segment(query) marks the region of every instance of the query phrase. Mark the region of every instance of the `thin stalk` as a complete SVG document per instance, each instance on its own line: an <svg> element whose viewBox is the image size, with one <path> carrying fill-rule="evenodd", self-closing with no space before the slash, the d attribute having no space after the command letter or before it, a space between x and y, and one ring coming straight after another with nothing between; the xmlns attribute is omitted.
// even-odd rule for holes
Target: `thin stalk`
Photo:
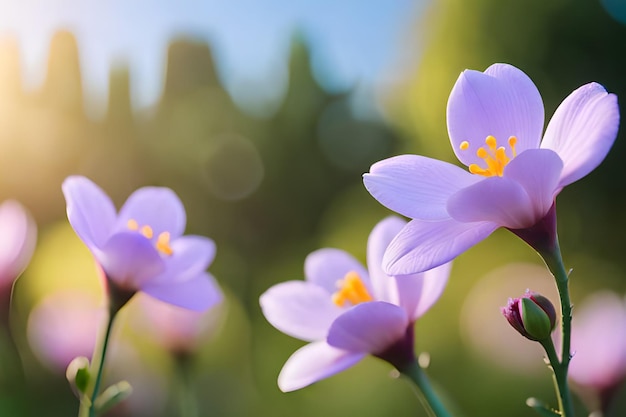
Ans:
<svg viewBox="0 0 626 417"><path fill-rule="evenodd" d="M553 249L554 250L539 252L555 279L560 298L562 325L561 329L562 333L561 342L561 359L558 358L554 347L551 341L542 344L546 350L554 375L560 410L563 417L574 417L571 394L567 382L568 369L571 357L570 351L572 311L569 290L569 277L562 260L561 252L557 241Z"/></svg>
<svg viewBox="0 0 626 417"><path fill-rule="evenodd" d="M94 354L94 358L97 358L97 362L92 362L92 369L97 368L96 378L94 383L92 392L90 398L86 393L81 399L79 411L79 417L96 417L95 401L98 396L102 379L105 359L112 330L115 317L118 309L111 309L104 337L101 347L99 351L99 355Z"/></svg>
<svg viewBox="0 0 626 417"><path fill-rule="evenodd" d="M410 364L403 368L400 372L412 381L418 389L417 388L417 393L427 412L432 417L451 417L430 383L425 373L416 361L412 361Z"/></svg>
<svg viewBox="0 0 626 417"><path fill-rule="evenodd" d="M199 413L197 400L192 379L192 371L191 362L192 358L186 354L181 354L176 356L176 372L178 379L177 383L178 393L177 398L180 417L198 417Z"/></svg>

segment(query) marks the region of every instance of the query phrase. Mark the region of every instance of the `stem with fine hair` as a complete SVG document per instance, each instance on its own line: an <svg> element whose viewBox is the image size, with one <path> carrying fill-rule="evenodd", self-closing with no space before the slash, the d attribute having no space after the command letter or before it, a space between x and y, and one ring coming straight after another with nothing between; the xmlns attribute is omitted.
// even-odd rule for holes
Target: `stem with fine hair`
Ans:
<svg viewBox="0 0 626 417"><path fill-rule="evenodd" d="M432 417L450 417L450 415L436 393L429 381L426 374L417 361L413 361L402 369L399 371L404 375L412 381L413 381L417 389L417 393L427 412Z"/></svg>
<svg viewBox="0 0 626 417"><path fill-rule="evenodd" d="M560 361L551 340L542 343L553 371L560 411L563 417L574 417L571 394L569 389L567 377L568 373L568 369L571 357L570 348L572 311L569 290L569 275L564 266L558 241L551 250L541 251L540 253L550 271L554 276L559 294L561 307L562 330L561 339L561 356Z"/></svg>

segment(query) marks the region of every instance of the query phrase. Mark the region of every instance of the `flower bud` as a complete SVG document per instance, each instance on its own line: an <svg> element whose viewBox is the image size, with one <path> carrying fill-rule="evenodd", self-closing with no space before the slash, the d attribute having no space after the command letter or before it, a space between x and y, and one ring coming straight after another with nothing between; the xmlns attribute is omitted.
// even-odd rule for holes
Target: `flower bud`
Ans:
<svg viewBox="0 0 626 417"><path fill-rule="evenodd" d="M66 370L66 377L73 391L79 398L85 393L91 377L89 369L90 366L89 359L83 356L80 356L73 359L68 366Z"/></svg>
<svg viewBox="0 0 626 417"><path fill-rule="evenodd" d="M514 328L525 337L531 340L540 341L547 339L550 335L556 324L556 312L552 303L546 297L528 290L522 297L508 300L507 306L502 308L502 313L510 324Z"/></svg>

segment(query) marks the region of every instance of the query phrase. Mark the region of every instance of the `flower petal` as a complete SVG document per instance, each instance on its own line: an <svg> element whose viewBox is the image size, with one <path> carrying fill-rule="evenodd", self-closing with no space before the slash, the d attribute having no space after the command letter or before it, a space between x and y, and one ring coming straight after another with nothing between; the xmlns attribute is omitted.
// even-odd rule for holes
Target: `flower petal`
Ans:
<svg viewBox="0 0 626 417"><path fill-rule="evenodd" d="M0 229L2 232L0 235L0 287L10 284L22 273L31 258L35 248L36 243L37 229L36 224L26 209L18 202L14 200L6 200L0 206Z"/></svg>
<svg viewBox="0 0 626 417"><path fill-rule="evenodd" d="M334 293L337 289L336 285L338 281L344 278L347 273L352 272L356 272L363 281L365 285L369 287L369 275L367 271L359 261L351 255L343 250L331 248L323 248L310 253L305 260L305 276L307 281L318 285L325 289L330 294Z"/></svg>
<svg viewBox="0 0 626 417"><path fill-rule="evenodd" d="M330 346L325 342L315 342L307 345L299 349L287 360L280 373L278 379L278 385L282 392L288 392L297 390L333 375L351 367L364 358L367 354L350 352L334 348Z"/></svg>
<svg viewBox="0 0 626 417"><path fill-rule="evenodd" d="M171 243L172 255L165 258L166 262L166 270L161 274L153 279L152 283L170 283L183 281L189 278L192 278L205 271L213 260L215 256L216 250L215 243L210 239L202 236L189 235L178 238Z"/></svg>
<svg viewBox="0 0 626 417"><path fill-rule="evenodd" d="M583 304L575 310L575 319L572 326L572 338L571 343L573 355L570 365L569 377L581 385L599 390L614 387L621 382L626 374L626 308L622 299L615 293L608 291L601 291L585 299Z"/></svg>
<svg viewBox="0 0 626 417"><path fill-rule="evenodd" d="M276 284L260 296L260 303L263 313L268 321L281 332L305 341L323 340L327 337L328 331L333 321L341 314L342 310L333 303L330 295L324 288L308 282L300 281L290 281Z"/></svg>
<svg viewBox="0 0 626 417"><path fill-rule="evenodd" d="M78 176L70 176L63 181L62 188L66 200L68 220L77 234L85 243L89 248L103 246L113 231L116 219L116 211L112 201L104 192L102 189L86 177Z"/></svg>
<svg viewBox="0 0 626 417"><path fill-rule="evenodd" d="M162 187L143 187L131 194L119 212L118 227L121 231L127 228L127 222L132 219L136 221L140 227L146 225L151 227L156 237L163 232L169 232L172 240L176 239L183 234L186 222L186 215L183 204L178 197L171 189Z"/></svg>
<svg viewBox="0 0 626 417"><path fill-rule="evenodd" d="M463 223L485 221L492 222L501 226L515 229L529 227L536 223L535 211L533 202L523 186L516 181L506 177L489 177L478 183L459 191L448 200L448 210L452 218Z"/></svg>
<svg viewBox="0 0 626 417"><path fill-rule="evenodd" d="M451 268L451 261L440 266L419 274L395 277L394 280L397 287L398 300L397 304L406 311L409 317L410 321L414 321L420 317L431 308L434 303L440 298L447 284Z"/></svg>
<svg viewBox="0 0 626 417"><path fill-rule="evenodd" d="M391 216L382 220L374 227L369 236L367 246L367 263L373 291L374 298L379 301L385 301L394 303L395 299L396 289L394 280L383 271L382 262L384 254L388 246L393 239L402 229L408 223L404 220L395 216Z"/></svg>
<svg viewBox="0 0 626 417"><path fill-rule="evenodd" d="M617 97L613 94L608 94L600 84L590 83L579 88L570 94L558 107L548 125L541 147L554 150L564 162L564 166L560 182L561 187L570 184L587 175L603 161L616 138L620 119Z"/></svg>
<svg viewBox="0 0 626 417"><path fill-rule="evenodd" d="M100 249L96 248L94 254L107 277L119 285L129 289L140 290L151 279L162 273L165 269L165 263L149 240L140 234L133 232L124 232L113 235Z"/></svg>
<svg viewBox="0 0 626 417"><path fill-rule="evenodd" d="M540 94L533 82L525 73L513 66L505 64L494 64L483 73L478 71L468 70L461 73L450 94L447 109L447 117L448 131L453 149L458 159L468 166L472 164L483 165L483 160L476 155L477 149L483 146L487 137L491 135L495 137L499 145L504 145L511 135L517 137L516 149L518 154L524 150L538 147L540 141L544 123L544 108ZM463 141L469 142L469 147L464 150L459 149Z"/></svg>
<svg viewBox="0 0 626 417"><path fill-rule="evenodd" d="M530 198L534 208L534 217L536 221L544 217L554 202L554 199L560 188L559 181L563 167L563 162L559 156L554 152L548 149L531 149L524 152L511 161L505 170L504 176L514 180L523 186Z"/></svg>
<svg viewBox="0 0 626 417"><path fill-rule="evenodd" d="M448 262L485 238L500 226L492 222L484 222L464 223L451 219L446 221L432 222L426 222L418 220L413 220L409 222L390 244L383 258L383 268L390 275L406 275L425 271Z"/></svg>
<svg viewBox="0 0 626 417"><path fill-rule="evenodd" d="M449 217L445 208L445 204L449 196L460 189L472 184L478 180L475 176L456 166L445 162L417 155L402 155L383 160L372 165L369 173L364 174L363 179L365 187L381 204L406 217L427 220L441 220Z"/></svg>
<svg viewBox="0 0 626 417"><path fill-rule="evenodd" d="M338 317L330 327L327 340L328 344L337 348L355 352L376 354L384 351L393 344L404 337L409 323L409 318L403 309L393 304L379 301L358 304Z"/></svg>
<svg viewBox="0 0 626 417"><path fill-rule="evenodd" d="M204 311L222 301L223 295L217 283L212 275L206 272L203 272L192 278L181 282L156 285L151 282L143 287L142 291L155 298L173 305L196 311Z"/></svg>

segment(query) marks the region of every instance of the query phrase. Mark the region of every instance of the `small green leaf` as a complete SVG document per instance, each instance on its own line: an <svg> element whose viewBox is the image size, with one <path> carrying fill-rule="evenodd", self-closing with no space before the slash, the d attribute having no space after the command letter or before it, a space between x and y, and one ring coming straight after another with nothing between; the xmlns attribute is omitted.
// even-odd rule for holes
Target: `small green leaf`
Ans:
<svg viewBox="0 0 626 417"><path fill-rule="evenodd" d="M104 413L105 412L125 399L132 393L132 386L126 381L122 381L110 386L100 394L93 404L98 414Z"/></svg>
<svg viewBox="0 0 626 417"><path fill-rule="evenodd" d="M88 368L80 368L76 373L75 379L75 383L77 388L81 393L85 392L89 383L90 377L90 373Z"/></svg>
<svg viewBox="0 0 626 417"><path fill-rule="evenodd" d="M553 409L540 400L533 397L531 397L526 400L526 404L530 407L534 409L538 414L544 417L561 417L561 413Z"/></svg>

